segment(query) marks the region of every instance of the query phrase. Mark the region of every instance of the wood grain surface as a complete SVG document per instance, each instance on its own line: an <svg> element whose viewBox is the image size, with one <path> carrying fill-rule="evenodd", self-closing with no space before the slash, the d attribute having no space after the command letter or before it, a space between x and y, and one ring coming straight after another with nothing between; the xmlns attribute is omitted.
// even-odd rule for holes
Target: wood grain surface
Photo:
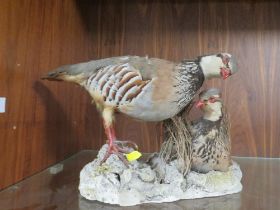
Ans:
<svg viewBox="0 0 280 210"><path fill-rule="evenodd" d="M50 70L61 65L120 55L137 55L163 58L176 61L201 55L225 51L233 54L238 59L240 72L225 81L215 80L206 83L205 87L218 87L222 89L224 100L231 118L232 125L231 130L233 155L245 156L280 157L280 113L279 109L280 93L278 82L280 78L280 1L274 1L146 1L45 0L0 0L0 97L7 97L7 112L0 115L0 189L31 175L82 149L98 149L104 142L105 138L100 117L86 92L79 87L72 84L40 81L40 77ZM161 141L161 127L159 123L147 123L135 121L122 115L117 115L116 133L120 139L133 140L140 146L140 150L146 152L158 151ZM200 114L195 111L192 116L196 117Z"/></svg>

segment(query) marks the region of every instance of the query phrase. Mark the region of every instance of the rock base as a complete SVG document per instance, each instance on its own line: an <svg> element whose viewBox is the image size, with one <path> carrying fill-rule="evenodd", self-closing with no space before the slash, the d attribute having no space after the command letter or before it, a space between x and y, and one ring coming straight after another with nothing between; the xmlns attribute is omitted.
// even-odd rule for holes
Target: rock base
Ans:
<svg viewBox="0 0 280 210"><path fill-rule="evenodd" d="M80 172L80 182L79 189L82 196L89 200L95 200L106 203L113 204L117 204L121 206L130 206L145 203L155 203L170 202L182 199L191 199L218 196L240 192L242 189L241 181L242 173L238 164L234 162L229 171L225 172L212 171L206 174L202 174L191 171L185 178L178 170L176 166L176 160L166 165L159 157L155 156L152 165L157 166L152 168L149 164L138 161L133 161L128 169L116 155L111 155L106 162L100 166L100 162L104 156L108 145L104 145L99 152L97 158L92 162L87 164Z"/></svg>

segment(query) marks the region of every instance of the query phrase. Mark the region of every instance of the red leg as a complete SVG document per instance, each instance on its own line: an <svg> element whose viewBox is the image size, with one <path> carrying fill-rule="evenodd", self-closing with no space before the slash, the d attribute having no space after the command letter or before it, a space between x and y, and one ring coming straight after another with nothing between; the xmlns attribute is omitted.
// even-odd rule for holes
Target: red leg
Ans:
<svg viewBox="0 0 280 210"><path fill-rule="evenodd" d="M109 146L112 146L114 141L116 140L116 137L115 132L113 126L108 126L110 127L105 127L105 132L109 141Z"/></svg>
<svg viewBox="0 0 280 210"><path fill-rule="evenodd" d="M128 166L129 164L128 162L122 153L127 153L128 151L122 148L121 148L115 143L116 139L115 131L112 125L108 126L105 126L104 124L105 130L105 132L107 136L108 140L108 148L106 153L103 159L100 164L104 163L110 156L112 154L116 154L125 165Z"/></svg>

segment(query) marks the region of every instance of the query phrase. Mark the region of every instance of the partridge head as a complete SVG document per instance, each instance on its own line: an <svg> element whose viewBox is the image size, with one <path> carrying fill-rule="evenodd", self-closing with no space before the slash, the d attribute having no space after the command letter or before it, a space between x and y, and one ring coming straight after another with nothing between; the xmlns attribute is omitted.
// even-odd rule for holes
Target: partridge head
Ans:
<svg viewBox="0 0 280 210"><path fill-rule="evenodd" d="M228 78L231 75L237 72L237 63L234 57L231 55L227 53L218 53L220 54L204 56L200 57L200 65L203 72L207 80L208 79L213 78L218 76L219 75L224 79Z"/></svg>
<svg viewBox="0 0 280 210"><path fill-rule="evenodd" d="M201 109L204 113L203 118L209 120L214 121L219 120L222 114L222 103L220 90L215 88L210 88L212 89L209 89L200 93L199 95L199 99L196 104L196 107Z"/></svg>

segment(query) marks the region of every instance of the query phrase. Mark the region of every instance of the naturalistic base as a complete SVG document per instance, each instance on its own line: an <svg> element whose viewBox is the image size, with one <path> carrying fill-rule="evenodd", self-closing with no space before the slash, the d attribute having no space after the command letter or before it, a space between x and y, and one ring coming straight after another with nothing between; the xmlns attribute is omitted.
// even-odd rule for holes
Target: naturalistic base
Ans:
<svg viewBox="0 0 280 210"><path fill-rule="evenodd" d="M176 168L177 161L175 160L166 164L156 155L149 161L152 165L139 161L135 161L131 162L130 167L126 167L119 159L116 155L111 155L104 164L100 166L100 162L104 156L108 145L104 145L99 152L97 158L93 161L87 164L80 172L80 180L79 189L82 196L89 200L95 200L106 203L113 204L117 204L121 206L130 206L145 203L155 203L170 202L182 199L191 199L218 196L240 192L242 189L241 181L242 173L238 164L234 162L229 171L225 172L212 171L206 174L197 173L192 171L186 177Z"/></svg>

